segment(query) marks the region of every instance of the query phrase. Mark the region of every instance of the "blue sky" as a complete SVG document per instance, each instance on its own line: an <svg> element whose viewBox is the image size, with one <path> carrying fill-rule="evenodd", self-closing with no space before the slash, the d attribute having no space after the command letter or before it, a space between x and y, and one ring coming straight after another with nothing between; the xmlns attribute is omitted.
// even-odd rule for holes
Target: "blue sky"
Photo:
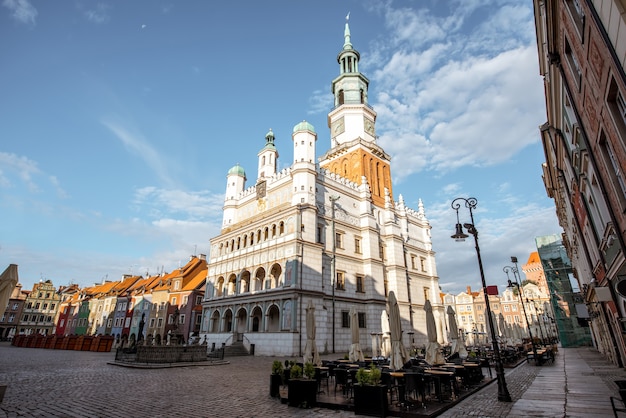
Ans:
<svg viewBox="0 0 626 418"><path fill-rule="evenodd" d="M547 197L540 175L544 159L538 127L546 121L542 80L539 71L531 0L367 1L356 0L282 1L88 1L0 0L0 193L0 265L18 264L21 284L28 288L41 279L51 279L55 285L91 285L104 279L117 280L124 274L152 274L177 268L193 254L208 254L210 238L219 233L227 170L238 162L249 172L247 185L254 183L258 155L270 127L275 133L281 169L292 161L291 128L307 119L318 131L318 157L331 147L326 117L332 105L331 82L339 73L336 57L343 44L344 21L349 11L353 46L361 53L360 69L370 80L369 100L377 112L378 143L391 155L395 200L401 195L414 210L421 198L431 226L440 284L444 292L461 292L469 285L478 291L480 279L473 241L458 243L450 239L457 218L449 203L458 196L478 198L475 216L488 284L505 285L503 268L514 254L523 264L535 246L535 236L560 234L553 202Z"/></svg>

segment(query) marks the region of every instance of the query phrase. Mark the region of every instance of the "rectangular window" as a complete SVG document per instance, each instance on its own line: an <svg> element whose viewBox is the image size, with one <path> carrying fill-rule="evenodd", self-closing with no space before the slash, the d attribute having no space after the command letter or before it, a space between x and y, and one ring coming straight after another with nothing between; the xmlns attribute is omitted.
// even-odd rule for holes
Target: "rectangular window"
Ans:
<svg viewBox="0 0 626 418"><path fill-rule="evenodd" d="M355 237L355 253L360 254L362 253L361 244L361 238L357 237Z"/></svg>
<svg viewBox="0 0 626 418"><path fill-rule="evenodd" d="M152 328L154 328L155 324L155 318L151 318L149 323L149 327Z"/></svg>
<svg viewBox="0 0 626 418"><path fill-rule="evenodd" d="M50 305L50 310L54 310L56 305L57 304L53 303Z"/></svg>
<svg viewBox="0 0 626 418"><path fill-rule="evenodd" d="M582 80L582 70L578 60L574 54L574 53L570 46L569 42L565 39L565 51L566 59L570 69L570 71L579 91L580 91Z"/></svg>
<svg viewBox="0 0 626 418"><path fill-rule="evenodd" d="M109 318L107 322L107 327L110 328L112 327L113 322L113 318Z"/></svg>
<svg viewBox="0 0 626 418"><path fill-rule="evenodd" d="M173 314L170 314L168 317L168 324L172 324L174 323L173 318L174 318Z"/></svg>
<svg viewBox="0 0 626 418"><path fill-rule="evenodd" d="M429 300L429 293L430 289L428 287L424 287L423 289L424 297L424 301Z"/></svg>
<svg viewBox="0 0 626 418"><path fill-rule="evenodd" d="M504 311L506 312L510 312L510 306L507 304L502 306L504 306Z"/></svg>
<svg viewBox="0 0 626 418"><path fill-rule="evenodd" d="M323 238L324 234L324 226L322 225L318 225L317 227L317 231L316 242L318 243L322 243L324 242Z"/></svg>
<svg viewBox="0 0 626 418"><path fill-rule="evenodd" d="M585 15L579 0L566 0L565 3L570 13L571 19L574 23L574 27L575 26L582 41L584 42L584 29Z"/></svg>
<svg viewBox="0 0 626 418"><path fill-rule="evenodd" d="M185 324L185 319L186 315L184 314L180 314L179 319L179 324Z"/></svg>
<svg viewBox="0 0 626 418"><path fill-rule="evenodd" d="M12 307L12 310L17 310L19 306L19 305L18 303L14 303Z"/></svg>
<svg viewBox="0 0 626 418"><path fill-rule="evenodd" d="M202 318L202 314L197 314L196 319L196 324L199 325L201 324Z"/></svg>
<svg viewBox="0 0 626 418"><path fill-rule="evenodd" d="M411 260L411 267L412 269L416 269L417 268L416 263L416 256L414 255L412 255L410 256Z"/></svg>
<svg viewBox="0 0 626 418"><path fill-rule="evenodd" d="M422 257L420 257L420 267L422 272L426 272L427 271L426 266L426 258Z"/></svg>
<svg viewBox="0 0 626 418"><path fill-rule="evenodd" d="M163 318L158 318L157 325L158 328L161 328L163 324Z"/></svg>
<svg viewBox="0 0 626 418"><path fill-rule="evenodd" d="M358 315L358 327L361 328L366 328L366 316L364 312L359 312Z"/></svg>
<svg viewBox="0 0 626 418"><path fill-rule="evenodd" d="M172 297L171 305L172 303L172 305L176 305L177 303L177 297Z"/></svg>
<svg viewBox="0 0 626 418"><path fill-rule="evenodd" d="M512 305L511 308L513 312L516 312L517 310L517 305Z"/></svg>
<svg viewBox="0 0 626 418"><path fill-rule="evenodd" d="M618 201L621 206L621 212L626 208L626 184L619 160L603 132L600 139L600 146L602 158L613 189L613 192Z"/></svg>
<svg viewBox="0 0 626 418"><path fill-rule="evenodd" d="M14 314L10 314L9 317L8 322L11 323L14 321L15 317L15 315Z"/></svg>
<svg viewBox="0 0 626 418"><path fill-rule="evenodd" d="M38 309L40 308L40 304L38 301L35 305L35 309L39 310Z"/></svg>
<svg viewBox="0 0 626 418"><path fill-rule="evenodd" d="M188 297L186 294L184 297L183 295L182 303L183 305L187 305L188 301Z"/></svg>
<svg viewBox="0 0 626 418"><path fill-rule="evenodd" d="M129 328L131 319L132 318L128 317L125 320L124 328L125 326L125 328Z"/></svg>
<svg viewBox="0 0 626 418"><path fill-rule="evenodd" d="M342 326L342 328L348 328L350 327L349 312L347 311L341 311L341 316L342 322L341 320Z"/></svg>
<svg viewBox="0 0 626 418"><path fill-rule="evenodd" d="M29 320L29 315L27 314L26 313L23 317L23 321L26 322L30 321Z"/></svg>
<svg viewBox="0 0 626 418"><path fill-rule="evenodd" d="M336 272L336 289L339 290L345 290L345 273L343 272Z"/></svg>
<svg viewBox="0 0 626 418"><path fill-rule="evenodd" d="M196 296L196 305L200 305L202 302L202 296Z"/></svg>
<svg viewBox="0 0 626 418"><path fill-rule="evenodd" d="M343 233L339 232L336 232L335 235L335 244L336 248L338 248L342 249L343 247Z"/></svg>
<svg viewBox="0 0 626 418"><path fill-rule="evenodd" d="M361 275L356 275L356 291L360 293L364 293L365 292L364 287L364 277Z"/></svg>

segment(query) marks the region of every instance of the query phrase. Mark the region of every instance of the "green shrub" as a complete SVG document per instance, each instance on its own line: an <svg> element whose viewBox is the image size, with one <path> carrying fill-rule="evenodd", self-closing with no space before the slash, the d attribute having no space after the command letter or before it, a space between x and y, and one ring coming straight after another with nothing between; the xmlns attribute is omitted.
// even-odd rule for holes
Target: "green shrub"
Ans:
<svg viewBox="0 0 626 418"><path fill-rule="evenodd" d="M303 373L305 377L309 379L313 379L315 376L315 369L314 365L310 362L308 362L304 364L304 368Z"/></svg>
<svg viewBox="0 0 626 418"><path fill-rule="evenodd" d="M290 378L292 379L296 379L301 378L303 373L302 369L298 364L291 366L290 373Z"/></svg>
<svg viewBox="0 0 626 418"><path fill-rule="evenodd" d="M281 361L277 360L274 360L272 364L272 374L282 374L284 369L283 368L283 364Z"/></svg>

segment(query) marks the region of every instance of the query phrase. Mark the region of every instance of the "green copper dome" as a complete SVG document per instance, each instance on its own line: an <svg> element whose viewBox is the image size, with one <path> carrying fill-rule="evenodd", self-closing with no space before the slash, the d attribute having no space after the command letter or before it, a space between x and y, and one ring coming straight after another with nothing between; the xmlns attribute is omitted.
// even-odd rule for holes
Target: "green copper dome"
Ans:
<svg viewBox="0 0 626 418"><path fill-rule="evenodd" d="M312 133L316 133L315 129L312 124L304 120L293 127L293 133L300 131L311 131Z"/></svg>
<svg viewBox="0 0 626 418"><path fill-rule="evenodd" d="M244 168L238 164L237 164L231 168L228 172L228 176L232 175L236 175L244 177L246 176Z"/></svg>

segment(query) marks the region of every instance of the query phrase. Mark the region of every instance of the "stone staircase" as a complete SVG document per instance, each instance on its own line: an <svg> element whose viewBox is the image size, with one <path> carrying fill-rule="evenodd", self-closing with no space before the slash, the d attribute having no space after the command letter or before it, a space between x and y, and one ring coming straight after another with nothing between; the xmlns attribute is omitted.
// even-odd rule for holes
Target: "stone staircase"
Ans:
<svg viewBox="0 0 626 418"><path fill-rule="evenodd" d="M236 341L231 344L224 347L224 357L247 356L251 355L250 354L241 341Z"/></svg>

